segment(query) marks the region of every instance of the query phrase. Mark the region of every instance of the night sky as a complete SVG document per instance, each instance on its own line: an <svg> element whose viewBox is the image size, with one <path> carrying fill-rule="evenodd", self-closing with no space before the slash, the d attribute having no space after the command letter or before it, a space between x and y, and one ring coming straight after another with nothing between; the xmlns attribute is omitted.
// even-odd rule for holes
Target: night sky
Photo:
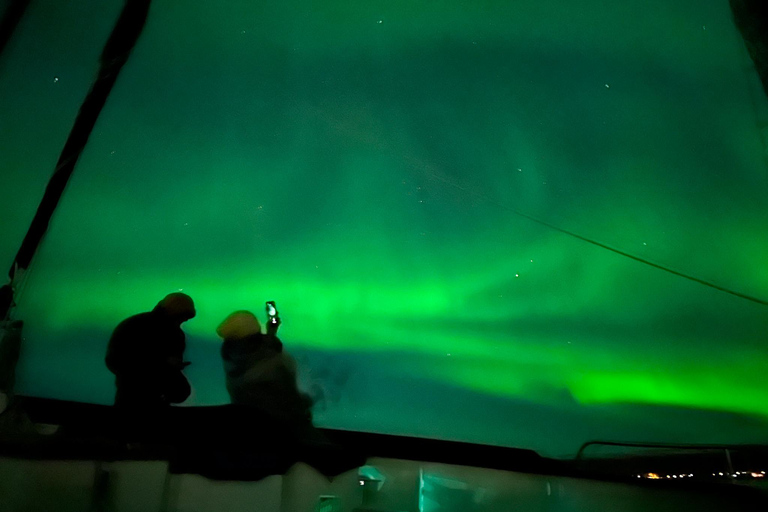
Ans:
<svg viewBox="0 0 768 512"><path fill-rule="evenodd" d="M20 292L15 317L25 321L25 340L18 378L19 393L110 404L115 390L102 359L111 330L125 317L151 308L167 293L181 289L195 299L199 315L185 325L193 395L185 406L227 402L215 326L231 311L247 308L263 316L263 301L275 299L282 317L281 339L300 363L302 386L316 398L315 418L321 426L533 448L546 455L568 455L590 439L683 442L768 442L768 306L719 291L565 234L559 228L680 273L768 301L768 162L760 133L768 124L768 105L724 0L644 1L388 1L178 2L155 0L144 32L115 86ZM10 266L98 65L98 56L121 9L121 2L34 0L0 61L0 264Z"/></svg>

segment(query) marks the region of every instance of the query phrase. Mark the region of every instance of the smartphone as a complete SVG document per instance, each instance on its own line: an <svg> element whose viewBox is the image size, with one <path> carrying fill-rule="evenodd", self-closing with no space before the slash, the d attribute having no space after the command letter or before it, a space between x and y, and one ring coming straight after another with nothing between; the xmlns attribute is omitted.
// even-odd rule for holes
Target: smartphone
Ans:
<svg viewBox="0 0 768 512"><path fill-rule="evenodd" d="M277 317L278 319L278 312L274 301L266 301L266 311L268 319L268 322L273 324L278 322Z"/></svg>

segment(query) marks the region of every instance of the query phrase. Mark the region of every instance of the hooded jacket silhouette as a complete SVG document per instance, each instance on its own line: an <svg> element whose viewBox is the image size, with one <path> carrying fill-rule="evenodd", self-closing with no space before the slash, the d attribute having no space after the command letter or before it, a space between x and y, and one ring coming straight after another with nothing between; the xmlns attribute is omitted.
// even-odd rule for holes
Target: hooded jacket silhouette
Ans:
<svg viewBox="0 0 768 512"><path fill-rule="evenodd" d="M183 363L183 354L186 346L184 333L181 328L181 323L195 316L194 306L187 294L175 293L167 296L150 312L137 314L121 322L114 331L109 342L106 357L106 364L109 370L115 374L117 390L115 401L116 406L135 408L152 408L163 407L186 400L192 391L182 370L188 363Z"/></svg>

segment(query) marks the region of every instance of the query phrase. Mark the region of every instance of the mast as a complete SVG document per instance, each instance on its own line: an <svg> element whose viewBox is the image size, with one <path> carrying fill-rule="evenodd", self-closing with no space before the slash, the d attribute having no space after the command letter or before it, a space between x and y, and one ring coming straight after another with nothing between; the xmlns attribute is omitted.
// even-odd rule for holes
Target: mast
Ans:
<svg viewBox="0 0 768 512"><path fill-rule="evenodd" d="M148 16L151 0L126 0L122 11L100 57L100 65L98 74L82 104L35 215L12 264L8 274L12 287L29 266L47 230L51 218L57 206L82 152L86 145L104 105L121 71L143 30ZM0 318L8 318L13 300L0 304ZM24 1L18 1L9 8L12 10L16 4L24 4Z"/></svg>
<svg viewBox="0 0 768 512"><path fill-rule="evenodd" d="M1 56L13 33L24 14L31 0L11 0L0 20L0 54Z"/></svg>

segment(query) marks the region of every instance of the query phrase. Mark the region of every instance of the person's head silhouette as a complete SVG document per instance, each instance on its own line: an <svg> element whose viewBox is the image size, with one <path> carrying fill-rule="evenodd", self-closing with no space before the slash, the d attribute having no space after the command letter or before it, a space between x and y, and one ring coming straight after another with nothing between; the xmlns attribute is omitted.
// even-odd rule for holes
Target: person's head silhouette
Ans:
<svg viewBox="0 0 768 512"><path fill-rule="evenodd" d="M157 306L158 310L160 311L175 323L176 321L180 324L194 317L196 313L192 298L185 294L180 292L175 292L168 295L159 302Z"/></svg>
<svg viewBox="0 0 768 512"><path fill-rule="evenodd" d="M255 315L249 311L241 310L230 314L216 329L217 334L223 339L230 339L245 338L252 335L261 333L261 326L259 321Z"/></svg>

